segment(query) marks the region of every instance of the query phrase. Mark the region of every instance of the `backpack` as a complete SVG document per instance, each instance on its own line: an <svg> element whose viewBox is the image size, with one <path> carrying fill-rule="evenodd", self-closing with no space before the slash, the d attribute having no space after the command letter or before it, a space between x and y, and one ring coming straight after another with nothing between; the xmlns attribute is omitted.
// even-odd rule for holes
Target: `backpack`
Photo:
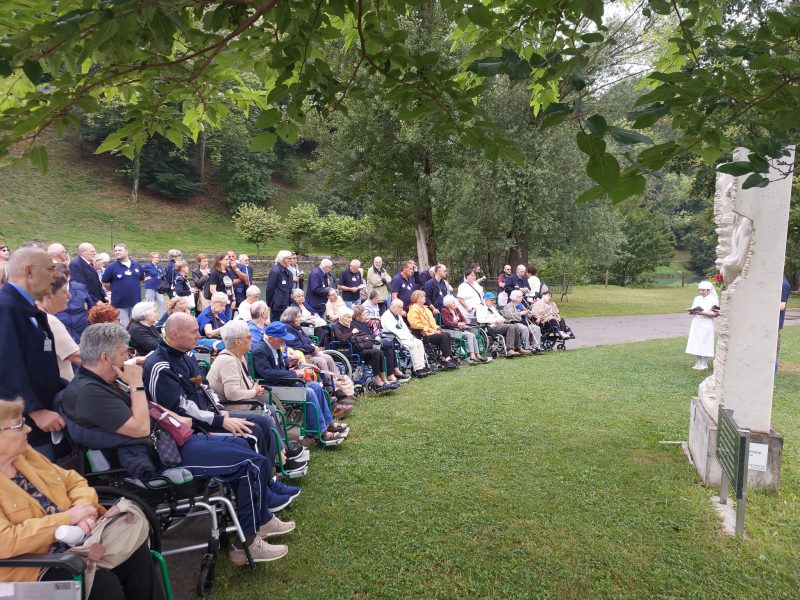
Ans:
<svg viewBox="0 0 800 600"><path fill-rule="evenodd" d="M171 296L174 288L174 280L170 281L168 273L165 271L161 276L158 281L156 291L160 294L166 294Z"/></svg>

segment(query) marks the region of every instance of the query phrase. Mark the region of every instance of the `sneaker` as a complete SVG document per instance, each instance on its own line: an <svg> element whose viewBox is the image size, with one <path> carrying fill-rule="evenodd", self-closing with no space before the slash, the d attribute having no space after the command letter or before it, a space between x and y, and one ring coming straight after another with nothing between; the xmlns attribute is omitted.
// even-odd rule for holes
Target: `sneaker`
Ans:
<svg viewBox="0 0 800 600"><path fill-rule="evenodd" d="M274 477L269 486L271 492L292 497L296 497L301 493L301 489L299 487L286 485Z"/></svg>
<svg viewBox="0 0 800 600"><path fill-rule="evenodd" d="M283 469L288 473L301 470L307 467L309 461L290 460L285 461L283 465Z"/></svg>
<svg viewBox="0 0 800 600"><path fill-rule="evenodd" d="M404 374L397 376L397 382L401 384L407 382L411 380L411 376L407 374L404 373Z"/></svg>
<svg viewBox="0 0 800 600"><path fill-rule="evenodd" d="M424 369L417 370L414 372L414 376L418 378L423 378L431 374L431 370L427 368L422 368Z"/></svg>
<svg viewBox="0 0 800 600"><path fill-rule="evenodd" d="M386 386L389 389L396 389L400 387L400 384L397 382L391 382L391 381L387 383Z"/></svg>
<svg viewBox="0 0 800 600"><path fill-rule="evenodd" d="M291 441L286 447L286 455L287 459L298 460L301 455L306 451L299 442Z"/></svg>
<svg viewBox="0 0 800 600"><path fill-rule="evenodd" d="M491 357L487 357L482 355L479 355L478 358L479 361L483 363L486 363L491 361L492 359Z"/></svg>
<svg viewBox="0 0 800 600"><path fill-rule="evenodd" d="M285 495L273 492L272 490L268 490L268 511L275 513L280 511L289 505L293 501L293 496Z"/></svg>
<svg viewBox="0 0 800 600"><path fill-rule="evenodd" d="M273 515L272 518L260 527L257 533L257 537L264 539L287 534L294 530L296 526L294 521L283 522L277 517Z"/></svg>
<svg viewBox="0 0 800 600"><path fill-rule="evenodd" d="M288 553L288 547L285 545L275 545L267 543L261 538L257 536L249 548L252 559L255 563L262 562L266 562L280 559ZM229 550L229 560L236 566L243 566L247 564L247 557L245 551L232 544Z"/></svg>

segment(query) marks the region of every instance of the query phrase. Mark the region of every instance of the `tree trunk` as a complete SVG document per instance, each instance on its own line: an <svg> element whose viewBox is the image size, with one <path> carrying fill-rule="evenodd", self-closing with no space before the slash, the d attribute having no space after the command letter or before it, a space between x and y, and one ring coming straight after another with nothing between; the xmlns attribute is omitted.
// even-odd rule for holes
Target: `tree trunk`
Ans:
<svg viewBox="0 0 800 600"><path fill-rule="evenodd" d="M206 137L204 129L202 129L199 134L200 147L199 160L199 174L201 186L201 189L205 190L205 186L206 160Z"/></svg>
<svg viewBox="0 0 800 600"><path fill-rule="evenodd" d="M431 266L436 264L436 254L433 223L432 202L428 187L432 170L427 150L423 148L421 152L421 162L426 181L424 188L419 190L421 198L417 207L417 222L415 229L418 265L420 271L427 271Z"/></svg>
<svg viewBox="0 0 800 600"><path fill-rule="evenodd" d="M417 261L420 272L428 270L431 265L431 261L435 261L435 253L433 256L431 253L430 241L432 232L429 224L421 220L416 226L415 229L417 252Z"/></svg>
<svg viewBox="0 0 800 600"><path fill-rule="evenodd" d="M138 204L138 193L140 174L140 154L137 152L134 156L132 167L132 200L134 204Z"/></svg>

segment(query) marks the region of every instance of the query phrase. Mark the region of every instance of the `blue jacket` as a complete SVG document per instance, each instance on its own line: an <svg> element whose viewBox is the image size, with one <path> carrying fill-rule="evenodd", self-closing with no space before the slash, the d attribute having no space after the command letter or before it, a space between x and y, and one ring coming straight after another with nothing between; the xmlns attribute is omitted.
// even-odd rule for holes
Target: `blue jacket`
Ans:
<svg viewBox="0 0 800 600"><path fill-rule="evenodd" d="M248 277L249 285L242 282L235 286L235 292L237 296L237 302L239 297L245 298L246 288L250 285L254 285L253 280L253 271L251 266L242 264L237 262L237 268L244 274Z"/></svg>
<svg viewBox="0 0 800 600"><path fill-rule="evenodd" d="M151 262L149 262L142 265L142 269L145 276L150 278L144 281L144 289L149 289L156 290L160 279L164 272L164 268L160 264L156 265Z"/></svg>
<svg viewBox="0 0 800 600"><path fill-rule="evenodd" d="M174 287L174 296L186 297L191 295L191 291L190 287L186 278L179 274L176 274L175 278Z"/></svg>
<svg viewBox="0 0 800 600"><path fill-rule="evenodd" d="M267 344L266 340L262 339L262 341L256 344L252 352L256 377L263 380L268 385L272 385L283 386L301 384L302 382L294 371L289 370L283 353L279 350L276 352L278 359L276 363L272 350Z"/></svg>
<svg viewBox="0 0 800 600"><path fill-rule="evenodd" d="M287 268L280 264L275 264L270 271L267 282L266 291L266 300L271 312L271 319L277 320L291 302L291 295L293 283L293 277L291 273Z"/></svg>
<svg viewBox="0 0 800 600"><path fill-rule="evenodd" d="M312 339L304 332L302 328L296 328L290 323L285 323L287 331L295 336L295 340L289 341L286 343L290 347L301 351L310 357L313 352L313 347L315 345Z"/></svg>
<svg viewBox="0 0 800 600"><path fill-rule="evenodd" d="M308 308L324 318L325 314L325 307L327 300L327 295L328 289L334 287L332 273L325 274L319 266L311 271L306 292L306 304Z"/></svg>
<svg viewBox="0 0 800 600"><path fill-rule="evenodd" d="M444 280L438 282L434 276L428 280L423 286L426 296L426 305L435 307L439 310L442 310L444 306L443 304L444 298L448 293L447 286Z"/></svg>
<svg viewBox="0 0 800 600"><path fill-rule="evenodd" d="M105 301L105 291L100 281L100 277L94 267L90 265L80 256L76 256L69 264L70 274L70 279L86 286L89 294L95 301Z"/></svg>
<svg viewBox="0 0 800 600"><path fill-rule="evenodd" d="M217 428L221 427L223 418L220 414L220 408L214 392L210 390L193 353L179 351L170 346L163 340L159 345L148 357L143 366L143 382L149 399L182 416L188 416L195 420ZM194 382L199 381L200 385Z"/></svg>
<svg viewBox="0 0 800 600"><path fill-rule="evenodd" d="M0 398L9 399L20 397L24 400L24 414L43 409L54 410L54 397L62 387L54 345L53 334L47 322L47 315L29 302L10 282L0 289L0 345L3 357L0 361ZM28 417L27 422L33 428L28 438L32 446L38 446L50 441L50 434L42 431Z"/></svg>
<svg viewBox="0 0 800 600"><path fill-rule="evenodd" d="M213 329L213 316L211 307L207 306L197 317L198 325L201 337L205 337L203 331L207 324L211 323ZM226 312L224 311L218 315L218 318L223 324L228 322L229 318Z"/></svg>
<svg viewBox="0 0 800 600"><path fill-rule="evenodd" d="M88 325L88 312L96 303L89 293L85 285L74 281L70 280L68 287L71 297L65 310L57 313L57 317L64 325L75 342L79 344L81 335Z"/></svg>
<svg viewBox="0 0 800 600"><path fill-rule="evenodd" d="M527 276L520 277L515 274L513 274L506 279L504 290L508 295L514 290L521 290L524 288L528 288L528 283Z"/></svg>

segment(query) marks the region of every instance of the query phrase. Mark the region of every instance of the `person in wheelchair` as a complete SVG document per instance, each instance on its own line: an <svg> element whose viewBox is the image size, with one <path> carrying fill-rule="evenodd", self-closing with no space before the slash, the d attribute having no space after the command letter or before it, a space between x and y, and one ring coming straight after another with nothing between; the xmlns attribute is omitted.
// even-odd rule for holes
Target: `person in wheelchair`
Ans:
<svg viewBox="0 0 800 600"><path fill-rule="evenodd" d="M305 382L307 402L316 406L316 411L310 406L306 406L306 420L310 428L321 432L321 440L332 441L346 437L349 433L349 425L336 422L323 392L322 386L318 382L305 381L305 369L290 370L283 348L286 343L293 340L294 336L288 332L284 323L277 321L266 327L264 337L254 348L252 354L256 377L264 381L266 385L277 386L294 386L301 385ZM352 410L352 406L345 408L340 405L342 417ZM316 415L320 415L321 423Z"/></svg>
<svg viewBox="0 0 800 600"><path fill-rule="evenodd" d="M419 330L424 340L433 346L438 348L442 358L442 366L448 369L457 368L458 364L452 354L452 349L449 335L441 330L429 308L425 306L426 296L424 290L416 290L412 293L408 313L408 322L411 329Z"/></svg>
<svg viewBox="0 0 800 600"><path fill-rule="evenodd" d="M367 366L371 368L374 379L375 391L386 391L396 389L400 385L395 382L390 382L384 373L384 361L386 357L378 339L364 323L354 322L352 310L346 309L340 312L338 321L332 328L332 335L337 342L348 343L352 346L353 351L359 355Z"/></svg>
<svg viewBox="0 0 800 600"><path fill-rule="evenodd" d="M389 374L387 379L389 383L406 383L411 377L402 372L399 368L393 339L382 336L382 328L380 319L369 318L366 309L363 305L353 306L353 315L352 324L362 332L376 336L375 338L384 354L386 361L386 372Z"/></svg>
<svg viewBox="0 0 800 600"><path fill-rule="evenodd" d="M543 332L554 335L563 339L574 339L574 335L572 331L561 316L556 303L552 301L552 293L548 290L543 290L541 294L541 298L532 305L531 310L535 320L536 324L540 326Z"/></svg>
<svg viewBox="0 0 800 600"><path fill-rule="evenodd" d="M220 350L225 347L220 340L220 331L223 325L230 320L227 311L229 296L224 292L214 292L211 296L210 305L203 310L197 317L197 321L200 333L198 344L213 350Z"/></svg>
<svg viewBox="0 0 800 600"><path fill-rule="evenodd" d="M300 310L301 320L301 325L313 327L313 333L320 341L320 345L324 348L327 344L329 335L329 331L326 320L311 309L307 304L305 298L305 293L301 288L297 288L292 291L292 303L289 307L295 307Z"/></svg>
<svg viewBox="0 0 800 600"><path fill-rule="evenodd" d="M509 294L509 301L503 308L501 312L502 316L510 323L516 324L520 330L523 346L537 354L545 351L541 346L541 328L533 322L529 308L523 302L523 292L517 288Z"/></svg>
<svg viewBox="0 0 800 600"><path fill-rule="evenodd" d="M467 360L468 364L476 364L491 361L491 357L486 358L479 352L475 333L469 330L469 326L458 307L458 300L453 296L448 294L444 297L443 306L441 313L443 325L449 336L456 339L465 339L467 346L467 350L469 354Z"/></svg>
<svg viewBox="0 0 800 600"><path fill-rule="evenodd" d="M415 337L411 332L403 318L404 308L404 304L402 300L398 298L390 302L389 309L385 311L381 317L382 333L385 336L395 336L405 348L410 352L413 372L416 377L424 377L430 374L431 370L426 366L424 346L421 340Z"/></svg>
<svg viewBox="0 0 800 600"><path fill-rule="evenodd" d="M506 320L495 307L496 297L493 292L486 292L483 299L483 303L478 305L476 309L476 317L479 324L487 326L491 331L505 336L506 346L506 357L509 358L520 355L527 355L531 353L523 348L521 339L520 330L515 324L506 322Z"/></svg>
<svg viewBox="0 0 800 600"><path fill-rule="evenodd" d="M97 447L95 441L105 441L113 434L127 441L125 456L118 451L120 465L133 477L151 477L159 473L158 457L150 454L144 439L151 435L153 427L143 380L143 369L138 364L127 362L129 336L122 327L112 324L99 324L88 327L81 338L82 366L63 393L61 408L68 425L73 424L86 439L75 441L88 448ZM272 514L292 502L293 496L273 493L270 485L275 462L252 450L244 438L237 436L216 436L194 433L180 448L181 461L177 466L199 477L211 477L229 482L236 494L236 513L243 531L248 538L251 556L256 563L279 559L289 553L286 546L265 543L266 538L290 533L295 527L294 522L283 522ZM239 567L247 564L244 550L233 545L229 551L230 560ZM184 426L191 425L191 419L172 413ZM177 313L170 319L186 316ZM129 443L141 439L143 444Z"/></svg>
<svg viewBox="0 0 800 600"><path fill-rule="evenodd" d="M104 509L98 502L97 492L77 472L60 468L28 445L27 436L31 430L22 417L24 405L22 399L13 401L0 400L0 510L0 558L10 558L29 553L62 553L67 551L68 546L56 539L56 530L63 525L79 526L86 534L91 532ZM145 541L128 559L112 570L97 570L88 600L139 600L144 598L162 600L165 596ZM72 576L57 569L41 569L33 567L0 568L0 582L50 581L69 580Z"/></svg>
<svg viewBox="0 0 800 600"><path fill-rule="evenodd" d="M339 316L343 310L349 310L344 301L335 288L330 288L327 293L327 302L325 306L325 317L329 323L335 323L339 318Z"/></svg>
<svg viewBox="0 0 800 600"><path fill-rule="evenodd" d="M126 328L131 337L130 346L140 357L146 355L157 347L161 339L161 334L155 325L158 319L156 307L156 304L152 302L140 302L132 307L131 312L130 320Z"/></svg>

